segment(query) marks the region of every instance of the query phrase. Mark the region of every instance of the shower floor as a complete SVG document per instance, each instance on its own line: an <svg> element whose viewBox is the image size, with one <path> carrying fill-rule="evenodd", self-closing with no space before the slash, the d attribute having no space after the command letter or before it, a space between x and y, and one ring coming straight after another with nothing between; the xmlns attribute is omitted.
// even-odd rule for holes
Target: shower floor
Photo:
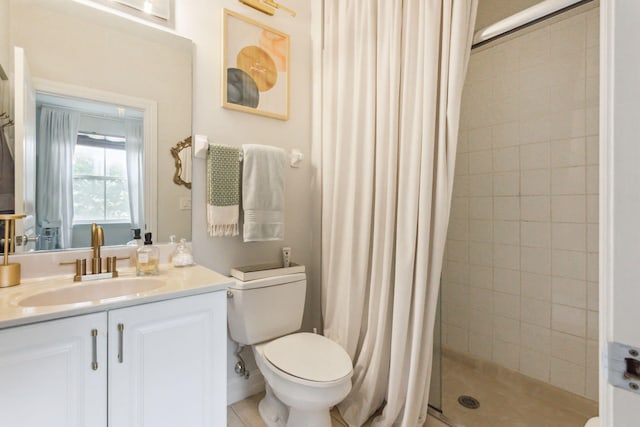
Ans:
<svg viewBox="0 0 640 427"><path fill-rule="evenodd" d="M479 361L446 349L442 358L442 382L443 386L442 401L444 415L457 424L468 427L583 427L587 420L598 413L597 403L587 399L498 366L492 363ZM467 409L460 405L457 400L460 395L471 395L480 401L480 407L476 409Z"/></svg>

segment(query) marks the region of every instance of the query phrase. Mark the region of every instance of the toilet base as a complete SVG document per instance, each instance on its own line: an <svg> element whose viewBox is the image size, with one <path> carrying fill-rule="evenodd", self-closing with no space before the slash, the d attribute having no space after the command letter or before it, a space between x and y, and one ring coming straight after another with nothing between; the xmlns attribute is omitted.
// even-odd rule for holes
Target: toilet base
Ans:
<svg viewBox="0 0 640 427"><path fill-rule="evenodd" d="M283 404L274 394L268 383L264 384L266 389L265 397L260 400L258 407L260 416L268 427L285 427L287 424L287 420L289 416L289 411L286 405Z"/></svg>
<svg viewBox="0 0 640 427"><path fill-rule="evenodd" d="M286 426L289 427L331 427L332 425L329 409L313 411L308 411L291 408Z"/></svg>

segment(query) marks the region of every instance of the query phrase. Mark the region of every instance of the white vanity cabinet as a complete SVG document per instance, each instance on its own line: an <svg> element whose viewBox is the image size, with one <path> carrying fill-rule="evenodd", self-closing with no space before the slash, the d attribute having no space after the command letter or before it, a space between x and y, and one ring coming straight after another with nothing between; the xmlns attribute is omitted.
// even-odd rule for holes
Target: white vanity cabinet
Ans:
<svg viewBox="0 0 640 427"><path fill-rule="evenodd" d="M177 426L208 427L226 424L226 297L224 292L217 291L203 294L138 305L91 314L0 330L0 426L25 427L173 427Z"/></svg>
<svg viewBox="0 0 640 427"><path fill-rule="evenodd" d="M25 427L83 427L88 426L107 427L107 391L106 336L107 312L92 314L0 330L0 426Z"/></svg>

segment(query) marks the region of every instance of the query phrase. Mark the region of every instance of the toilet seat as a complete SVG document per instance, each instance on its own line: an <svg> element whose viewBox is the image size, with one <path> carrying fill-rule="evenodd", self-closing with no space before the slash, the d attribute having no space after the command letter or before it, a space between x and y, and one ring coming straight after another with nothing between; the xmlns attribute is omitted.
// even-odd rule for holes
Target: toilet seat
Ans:
<svg viewBox="0 0 640 427"><path fill-rule="evenodd" d="M340 345L321 335L309 333L297 333L282 337L261 345L259 350L269 364L286 374L299 379L314 383L332 383L350 377L352 373L351 360L346 352Z"/></svg>

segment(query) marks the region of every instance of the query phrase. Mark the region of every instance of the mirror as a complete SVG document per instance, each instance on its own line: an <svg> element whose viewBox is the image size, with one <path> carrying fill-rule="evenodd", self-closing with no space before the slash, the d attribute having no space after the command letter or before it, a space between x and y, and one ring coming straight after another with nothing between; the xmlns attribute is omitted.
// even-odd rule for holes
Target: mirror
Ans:
<svg viewBox="0 0 640 427"><path fill-rule="evenodd" d="M84 88L86 102L105 100L92 97L92 93L109 93L153 103L156 116L148 121L144 113L145 161L142 192L146 195L144 219L139 227L154 233L154 242L167 242L170 235L191 239L190 191L188 187L173 185L174 159L170 153L171 146L191 135L191 90L192 42L166 31L146 26L70 0L9 0L9 47L19 46L23 48L28 61L36 92L66 98L77 97L77 93L66 93L67 88ZM105 226L105 241L107 245L124 244L131 239L132 220L122 213L119 218L107 218L98 222ZM86 210L75 215L73 245L51 245L51 239L39 248L46 249L86 246L88 235L84 230L90 215ZM79 145L87 148L93 130L81 130L85 143ZM121 192L118 200L106 198L105 204L125 206ZM129 109L131 104L122 101L113 103L112 107ZM150 182L162 190L151 196ZM104 132L102 137L122 137ZM190 176L181 175L184 182L190 182ZM119 229L110 234L107 225ZM149 151L155 151L156 161L147 161L154 157ZM85 115L102 115L85 111Z"/></svg>
<svg viewBox="0 0 640 427"><path fill-rule="evenodd" d="M174 183L178 185L184 185L186 188L191 189L191 172L192 150L192 138L188 137L187 139L179 142L170 150L175 162L175 171L173 179Z"/></svg>

